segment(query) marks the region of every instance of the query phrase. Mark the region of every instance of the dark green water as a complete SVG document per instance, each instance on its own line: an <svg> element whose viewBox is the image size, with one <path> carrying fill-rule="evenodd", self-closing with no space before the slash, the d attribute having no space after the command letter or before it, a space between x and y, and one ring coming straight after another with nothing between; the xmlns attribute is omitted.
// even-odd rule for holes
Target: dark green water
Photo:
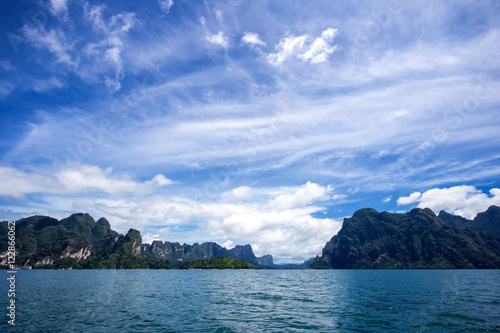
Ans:
<svg viewBox="0 0 500 333"><path fill-rule="evenodd" d="M500 271L466 270L405 270L361 271L357 270L299 271L182 271L21 271L17 272L16 297L16 325L13 331L7 323L7 271L1 271L2 287L0 299L4 313L0 331L31 332L297 332L421 332L500 331Z"/></svg>

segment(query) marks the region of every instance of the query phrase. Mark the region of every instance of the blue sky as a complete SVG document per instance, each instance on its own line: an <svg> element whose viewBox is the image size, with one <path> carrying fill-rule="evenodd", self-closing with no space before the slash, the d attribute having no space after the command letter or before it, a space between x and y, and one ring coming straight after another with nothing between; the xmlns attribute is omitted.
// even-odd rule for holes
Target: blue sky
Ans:
<svg viewBox="0 0 500 333"><path fill-rule="evenodd" d="M402 1L196 1L166 0L105 2L60 0L3 1L1 5L0 90L0 219L15 219L39 213L62 218L74 212L88 212L96 218L106 216L115 230L123 233L132 227L140 230L146 243L156 239L184 242L216 241L224 246L251 243L257 255L272 254L278 262L298 262L320 253L323 246L340 228L343 218L364 207L397 212L426 206L437 212L442 209L470 218L493 204L500 205L500 82L500 4L496 1L417 2L409 4Z"/></svg>

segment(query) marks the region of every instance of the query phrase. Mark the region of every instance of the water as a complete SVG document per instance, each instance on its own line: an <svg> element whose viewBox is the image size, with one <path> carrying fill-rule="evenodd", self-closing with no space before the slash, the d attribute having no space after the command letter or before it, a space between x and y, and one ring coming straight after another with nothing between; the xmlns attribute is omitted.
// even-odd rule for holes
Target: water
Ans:
<svg viewBox="0 0 500 333"><path fill-rule="evenodd" d="M18 271L16 284L17 302L15 331L8 327L4 313L0 327L0 331L31 332L274 332L421 332L500 331L500 271L488 270L398 270L366 271L362 270L294 271L290 270L222 271L121 271L104 270L100 271ZM3 310L7 304L6 271L0 271L2 286L0 301Z"/></svg>

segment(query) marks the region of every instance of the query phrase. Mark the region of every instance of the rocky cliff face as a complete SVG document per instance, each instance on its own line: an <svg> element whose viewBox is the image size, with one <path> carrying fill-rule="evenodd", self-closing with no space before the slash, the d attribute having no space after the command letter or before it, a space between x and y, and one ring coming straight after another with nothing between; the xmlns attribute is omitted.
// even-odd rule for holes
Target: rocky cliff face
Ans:
<svg viewBox="0 0 500 333"><path fill-rule="evenodd" d="M34 266L46 265L49 264L54 264L54 262L63 258L73 258L77 260L85 259L91 255L92 245L88 245L78 250L68 247L64 250L62 254L58 256L46 256L36 262Z"/></svg>
<svg viewBox="0 0 500 333"><path fill-rule="evenodd" d="M309 268L335 268L339 269L360 268L500 268L499 243L495 241L499 235L491 225L497 226L500 222L496 214L498 207L490 207L487 216L480 214L474 221L468 222L443 214L439 214L445 217L446 222L437 217L430 209L415 209L405 214L393 214L385 212L380 213L373 209L363 209L358 211L350 218L345 218L342 229L326 245L322 252L322 256L315 259ZM493 238L489 240L474 230L490 230L488 236Z"/></svg>
<svg viewBox="0 0 500 333"><path fill-rule="evenodd" d="M258 265L269 267L274 267L273 258L271 255L268 254L261 257L257 257L256 260L255 260Z"/></svg>
<svg viewBox="0 0 500 333"><path fill-rule="evenodd" d="M127 234L123 237L119 238L114 248L114 253L138 255L142 253L141 252L142 238L139 231L135 229L130 229Z"/></svg>
<svg viewBox="0 0 500 333"><path fill-rule="evenodd" d="M89 214L73 214L67 218L60 220L45 216L33 216L16 221L16 244L17 250L16 263L18 268L29 268L42 265L51 265L65 258L71 258L77 262L88 258L92 255L99 255L111 252L118 234L110 229L109 222L102 218L96 223ZM7 232L6 223L1 222L0 227L0 240L5 241ZM0 255L0 265L6 265L6 253Z"/></svg>

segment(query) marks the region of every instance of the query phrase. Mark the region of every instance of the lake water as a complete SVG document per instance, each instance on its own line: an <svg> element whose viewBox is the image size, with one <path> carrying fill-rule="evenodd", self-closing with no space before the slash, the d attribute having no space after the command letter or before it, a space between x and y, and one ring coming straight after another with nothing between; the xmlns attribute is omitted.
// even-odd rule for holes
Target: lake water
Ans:
<svg viewBox="0 0 500 333"><path fill-rule="evenodd" d="M322 271L312 270L197 271L165 270L161 271L47 271L18 271L16 285L16 325L13 331L7 323L7 271L3 271L0 300L5 313L0 324L0 331L31 332L250 332L388 332L419 332L500 331L500 271L488 270L330 270Z"/></svg>

